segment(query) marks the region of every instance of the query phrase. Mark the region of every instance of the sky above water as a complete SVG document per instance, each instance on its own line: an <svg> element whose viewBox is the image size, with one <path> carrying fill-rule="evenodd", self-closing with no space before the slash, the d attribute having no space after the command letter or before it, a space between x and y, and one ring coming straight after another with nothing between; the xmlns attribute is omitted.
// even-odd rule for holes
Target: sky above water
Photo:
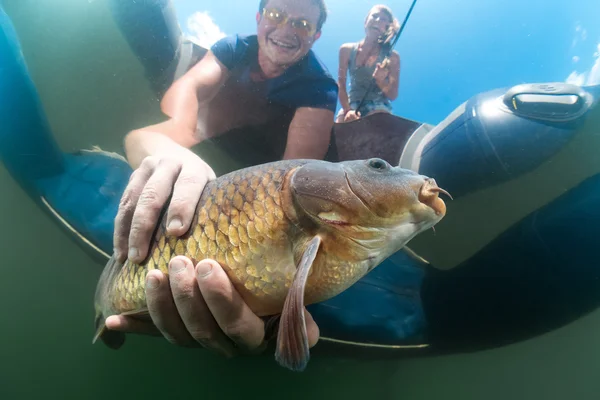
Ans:
<svg viewBox="0 0 600 400"><path fill-rule="evenodd" d="M403 117L433 124L438 123L460 104L478 93L523 83L554 82L568 82L580 85L600 84L600 1L592 0L529 0L480 1L476 0L418 0L396 46L401 58L401 67L399 96L393 103L394 113ZM173 0L179 22L183 32L200 44L207 47L223 36L237 33L252 34L257 30L255 18L259 0L223 0L219 1ZM359 41L364 35L364 19L368 11L377 1L353 0L327 0L329 14L322 35L313 48L335 78L337 78L338 52L341 43ZM402 22L413 0L391 0L384 3L392 8L398 20Z"/></svg>

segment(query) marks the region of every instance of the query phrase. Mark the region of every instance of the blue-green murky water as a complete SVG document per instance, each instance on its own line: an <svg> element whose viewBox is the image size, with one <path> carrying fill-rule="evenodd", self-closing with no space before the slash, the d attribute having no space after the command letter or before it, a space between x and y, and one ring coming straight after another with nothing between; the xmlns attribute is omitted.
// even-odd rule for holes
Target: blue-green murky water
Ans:
<svg viewBox="0 0 600 400"><path fill-rule="evenodd" d="M92 346L92 296L102 265L94 261L68 238L47 215L43 214L15 183L4 169L0 169L0 211L2 270L0 281L0 398L9 400L49 398L72 399L245 398L256 395L262 398L437 399L596 399L600 394L597 372L600 368L600 313L595 312L564 327L537 338L499 349L471 354L390 361L369 361L340 358L312 358L309 370L302 374L289 373L276 366L271 355L229 361L200 350L181 349L155 338L133 338L117 353L100 345ZM97 145L106 150L121 152L121 138L130 129L153 123L161 118L158 107L143 77L143 71L118 31L105 3L100 0L5 0L0 2L15 24L30 71L59 144L66 152ZM564 190L560 183L577 174L586 175L598 165L593 156L598 150L581 145L572 151L582 157L571 159L572 169L565 171L566 161L559 159L557 170L549 166L542 176L556 178L558 183L543 187L549 192ZM457 232L439 229L440 253L431 256L441 264L452 264L464 255L453 251L453 242L449 240ZM474 231L471 247L476 248L491 226L483 224ZM510 196L516 206L504 212L509 218L516 209L534 207L536 202L521 204ZM510 43L494 44L510 58ZM482 195L482 200L500 193L492 191ZM464 206L457 205L457 214L464 215ZM502 226L502 217L490 225ZM527 181L514 184L527 187Z"/></svg>

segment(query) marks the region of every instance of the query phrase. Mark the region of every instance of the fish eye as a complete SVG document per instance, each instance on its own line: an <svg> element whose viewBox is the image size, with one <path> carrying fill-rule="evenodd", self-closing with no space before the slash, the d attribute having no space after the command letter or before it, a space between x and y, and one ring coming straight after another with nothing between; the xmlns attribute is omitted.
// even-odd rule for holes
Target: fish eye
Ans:
<svg viewBox="0 0 600 400"><path fill-rule="evenodd" d="M388 169L389 165L385 160L378 158L374 158L370 160L369 160L368 164L371 168L379 170L384 170Z"/></svg>

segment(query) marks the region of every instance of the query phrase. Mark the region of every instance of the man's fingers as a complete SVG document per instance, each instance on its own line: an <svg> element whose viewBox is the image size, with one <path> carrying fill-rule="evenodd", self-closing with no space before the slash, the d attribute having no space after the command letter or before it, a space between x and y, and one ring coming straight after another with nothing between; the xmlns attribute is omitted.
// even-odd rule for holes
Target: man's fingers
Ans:
<svg viewBox="0 0 600 400"><path fill-rule="evenodd" d="M185 160L166 158L146 157L138 169L133 172L128 185L121 199L121 203L115 221L115 231L113 240L115 244L115 252L119 261L123 261L127 257L134 262L142 262L147 255L152 233L164 207L169 197L173 194L167 214L168 222L168 234L179 236L187 231L194 216L195 209L203 189L208 180L215 179L214 171L199 159L189 159Z"/></svg>
<svg viewBox="0 0 600 400"><path fill-rule="evenodd" d="M173 189L173 195L168 209L167 218L167 228L168 234L178 236L187 232L193 219L196 208L202 192L206 184L210 180L215 179L215 173L207 166L202 166L198 167L199 163L184 163L181 171Z"/></svg>
<svg viewBox="0 0 600 400"><path fill-rule="evenodd" d="M169 280L174 301L182 321L185 326L186 330L193 339L205 347L216 351L228 357L232 357L235 353L233 344L220 329L217 323L211 314L203 298L197 283L193 263L186 257L177 256L172 259L169 265Z"/></svg>
<svg viewBox="0 0 600 400"><path fill-rule="evenodd" d="M152 270L147 274L146 281L146 295L149 312L152 319L157 328L169 342L183 346L192 346L195 342L187 331L185 326L179 316L178 311L173 300L168 280L166 276L159 270Z"/></svg>
<svg viewBox="0 0 600 400"><path fill-rule="evenodd" d="M139 168L132 172L127 186L121 198L117 214L115 218L113 239L114 243L114 252L118 260L122 262L127 256L129 245L129 234L132 220L139 198L146 183L154 171L154 167L155 159L149 158Z"/></svg>
<svg viewBox="0 0 600 400"><path fill-rule="evenodd" d="M131 317L120 315L114 315L108 317L105 322L107 330L119 331L129 333L157 336L161 336L161 333L152 322L142 321Z"/></svg>
<svg viewBox="0 0 600 400"><path fill-rule="evenodd" d="M215 260L203 260L196 265L196 274L199 288L207 305L219 326L228 337L244 349L251 350L258 348L263 342L265 333L263 320L256 316L243 300L220 265Z"/></svg>
<svg viewBox="0 0 600 400"><path fill-rule="evenodd" d="M147 254L153 232L162 210L172 192L173 185L180 171L181 166L178 162L167 159L161 159L155 169L153 174L147 181L140 195L132 218L129 236L129 249L128 258L134 262L140 262L144 260Z"/></svg>

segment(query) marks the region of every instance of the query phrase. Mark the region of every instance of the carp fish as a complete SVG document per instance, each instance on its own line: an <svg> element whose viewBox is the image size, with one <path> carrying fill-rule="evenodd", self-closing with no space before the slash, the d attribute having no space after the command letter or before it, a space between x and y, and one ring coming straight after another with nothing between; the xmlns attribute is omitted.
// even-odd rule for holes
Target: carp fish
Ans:
<svg viewBox="0 0 600 400"><path fill-rule="evenodd" d="M169 260L176 255L188 256L194 264L206 258L214 259L223 267L234 286L253 312L264 319L279 318L276 342L275 359L280 366L296 371L304 371L310 356L303 306L329 299L346 290L389 256L403 248L413 237L437 224L446 214L446 206L439 193L449 194L437 186L435 180L376 158L333 163L319 160L285 160L250 167L231 172L207 183L198 202L194 218L187 233L179 237L166 237L166 205L156 228L147 258L140 264L127 261L120 263L112 256L100 276L95 294L96 330L94 342L99 338L109 347L119 348L124 340L124 333L107 330L103 322L110 314L147 315L145 280L148 271L157 268L167 275Z"/></svg>

